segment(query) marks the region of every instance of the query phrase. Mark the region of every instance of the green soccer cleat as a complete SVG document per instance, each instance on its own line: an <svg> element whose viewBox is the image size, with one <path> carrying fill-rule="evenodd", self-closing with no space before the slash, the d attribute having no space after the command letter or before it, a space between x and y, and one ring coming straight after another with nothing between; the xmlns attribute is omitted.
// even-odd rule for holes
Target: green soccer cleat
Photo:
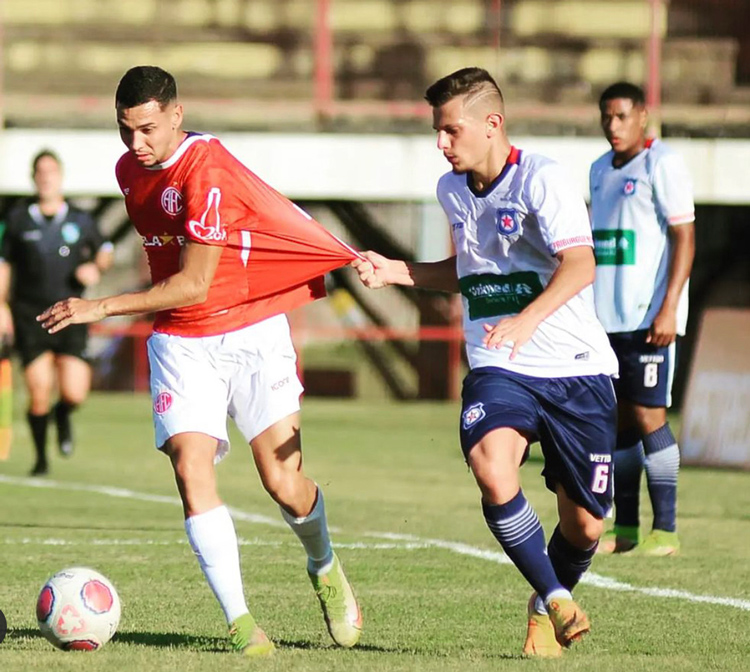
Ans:
<svg viewBox="0 0 750 672"><path fill-rule="evenodd" d="M547 606L549 616L554 629L556 639L562 647L568 647L575 642L580 641L584 635L590 631L590 624L587 616L574 600L566 598L553 598Z"/></svg>
<svg viewBox="0 0 750 672"><path fill-rule="evenodd" d="M635 554L639 556L660 557L677 555L679 553L680 545L679 539L677 533L654 529L649 533L641 544L637 548Z"/></svg>
<svg viewBox="0 0 750 672"><path fill-rule="evenodd" d="M547 658L560 657L562 653L562 648L556 638L554 627L548 614L540 614L535 608L537 592L531 594L527 609L528 618L527 635L523 650L524 657L543 657Z"/></svg>
<svg viewBox="0 0 750 672"><path fill-rule="evenodd" d="M339 646L347 648L353 647L360 639L363 621L361 612L352 588L345 575L338 557L334 553L332 566L328 572L322 575L318 575L308 572L312 584L320 603L329 633L334 642Z"/></svg>
<svg viewBox="0 0 750 672"><path fill-rule="evenodd" d="M248 613L238 618L231 624L229 632L230 644L233 650L244 656L251 657L264 657L271 656L275 650L275 645L270 641L265 633L257 624L251 614Z"/></svg>
<svg viewBox="0 0 750 672"><path fill-rule="evenodd" d="M639 530L638 526L631 526L615 525L613 529L602 535L597 548L597 554L603 555L625 553L631 551L637 547L641 541Z"/></svg>

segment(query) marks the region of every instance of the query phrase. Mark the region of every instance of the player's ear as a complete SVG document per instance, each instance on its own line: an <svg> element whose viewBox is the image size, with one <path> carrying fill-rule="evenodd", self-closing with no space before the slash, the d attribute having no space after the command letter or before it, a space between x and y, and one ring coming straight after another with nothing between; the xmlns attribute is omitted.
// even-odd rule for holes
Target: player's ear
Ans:
<svg viewBox="0 0 750 672"><path fill-rule="evenodd" d="M183 120L183 107L180 103L176 103L172 112L172 126L173 130L181 128Z"/></svg>
<svg viewBox="0 0 750 672"><path fill-rule="evenodd" d="M504 122L504 116L498 112L493 112L488 115L486 119L486 133L488 138L493 136L501 130Z"/></svg>

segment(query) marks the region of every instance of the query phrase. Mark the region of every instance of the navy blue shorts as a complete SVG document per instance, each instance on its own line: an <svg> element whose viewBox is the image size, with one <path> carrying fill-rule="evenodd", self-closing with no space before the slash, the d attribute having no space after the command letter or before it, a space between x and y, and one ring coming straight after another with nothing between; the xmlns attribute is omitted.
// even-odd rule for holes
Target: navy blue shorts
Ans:
<svg viewBox="0 0 750 672"><path fill-rule="evenodd" d="M545 463L543 473L548 488L555 493L558 482L570 498L598 518L605 518L611 510L613 489L612 478L612 454L615 448L617 421L616 401L611 378L605 375L553 378L530 377L494 367L482 367L471 371L464 380L462 395L463 402L460 433L462 450L466 458L473 447L490 431L505 427L514 428L540 441Z"/></svg>
<svg viewBox="0 0 750 672"><path fill-rule="evenodd" d="M647 329L632 332L609 334L609 340L619 362L619 378L614 381L617 398L642 406L651 407L671 407L671 393L676 363L676 342L666 347L659 347L646 343Z"/></svg>

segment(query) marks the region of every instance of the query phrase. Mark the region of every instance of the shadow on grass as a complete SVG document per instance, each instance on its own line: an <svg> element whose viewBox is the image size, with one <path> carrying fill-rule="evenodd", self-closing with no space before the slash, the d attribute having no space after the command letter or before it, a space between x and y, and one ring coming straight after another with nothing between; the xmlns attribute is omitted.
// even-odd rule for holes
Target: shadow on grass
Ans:
<svg viewBox="0 0 750 672"><path fill-rule="evenodd" d="M183 634L146 632L118 632L113 639L114 643L129 644L155 648L186 649L211 653L225 653L235 655L229 648L226 638L221 637L199 636ZM351 649L352 654L389 654L415 656L423 658L442 658L454 655L448 652L434 652L406 647L359 644ZM307 640L298 640L280 639L274 641L281 651L285 649L305 651L338 651L337 647L331 644L321 644ZM43 636L37 628L10 628L4 645L12 647L13 639L25 639L44 640ZM521 660L523 656L503 653L488 655L482 655L481 658Z"/></svg>
<svg viewBox="0 0 750 672"><path fill-rule="evenodd" d="M437 652L410 647L392 646L381 646L361 643L349 650L355 655L368 653L385 654L406 655L414 657L431 658L446 658L455 656L455 652ZM282 640L274 640L279 647L283 649L330 651L340 651L341 649L332 644L320 644L309 641ZM482 658L522 660L524 656L512 654L501 653L488 655L482 654Z"/></svg>
<svg viewBox="0 0 750 672"><path fill-rule="evenodd" d="M229 651L226 638L184 634L128 631L117 633L112 642L131 644L149 647L170 648L186 648L209 652L218 652Z"/></svg>

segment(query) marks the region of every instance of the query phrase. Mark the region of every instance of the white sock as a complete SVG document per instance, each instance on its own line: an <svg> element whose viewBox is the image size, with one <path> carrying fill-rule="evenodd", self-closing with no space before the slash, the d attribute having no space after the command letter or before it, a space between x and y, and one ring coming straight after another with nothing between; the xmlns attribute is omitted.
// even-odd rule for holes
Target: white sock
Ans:
<svg viewBox="0 0 750 672"><path fill-rule="evenodd" d="M545 607L550 604L551 601L556 598L567 599L572 599L572 593L566 589L562 588L561 589L553 590L550 594L545 597L544 603Z"/></svg>
<svg viewBox="0 0 750 672"><path fill-rule="evenodd" d="M283 517L300 540L308 556L308 572L315 574L325 574L331 567L333 560L333 553L330 541L325 510L324 500L322 491L318 486L316 502L311 512L306 517L296 518L280 507Z"/></svg>
<svg viewBox="0 0 750 672"><path fill-rule="evenodd" d="M188 539L207 581L223 610L228 624L249 611L245 601L240 566L238 542L233 522L226 506L222 505L207 512L189 517L184 523Z"/></svg>

